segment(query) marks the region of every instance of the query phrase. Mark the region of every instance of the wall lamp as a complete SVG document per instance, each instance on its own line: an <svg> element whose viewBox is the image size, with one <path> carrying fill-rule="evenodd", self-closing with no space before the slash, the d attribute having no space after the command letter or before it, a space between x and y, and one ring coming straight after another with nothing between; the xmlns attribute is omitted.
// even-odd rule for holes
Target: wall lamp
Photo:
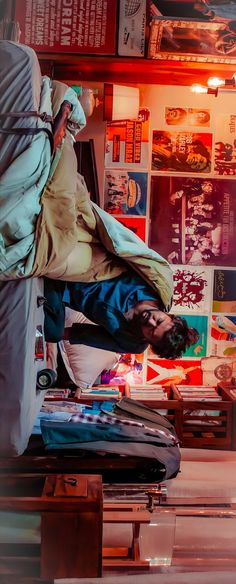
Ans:
<svg viewBox="0 0 236 584"><path fill-rule="evenodd" d="M225 88L229 90L231 90L228 88L233 88L233 90L236 86L236 74L235 74L229 79L222 79L215 76L216 77L210 77L207 82L207 86L202 85L197 83L192 85L191 87L191 91L195 93L201 94L205 93L206 94L213 94L216 98L218 94L221 89Z"/></svg>
<svg viewBox="0 0 236 584"><path fill-rule="evenodd" d="M103 111L103 118L105 121L137 119L139 112L139 89L134 87L105 83L104 86Z"/></svg>

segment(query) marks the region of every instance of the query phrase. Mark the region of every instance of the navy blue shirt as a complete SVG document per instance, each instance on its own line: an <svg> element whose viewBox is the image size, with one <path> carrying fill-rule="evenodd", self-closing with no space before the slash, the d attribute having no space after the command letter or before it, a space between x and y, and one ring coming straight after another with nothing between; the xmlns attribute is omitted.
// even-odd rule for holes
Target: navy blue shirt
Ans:
<svg viewBox="0 0 236 584"><path fill-rule="evenodd" d="M67 283L70 297L69 303L70 307L83 313L86 317L99 326L97 327L87 324L73 325L70 340L72 344L78 343L118 352L131 352L136 353L143 352L148 344L139 335L132 332L130 325L124 315L129 310L135 306L138 302L149 299L152 300L158 300L158 296L139 275L134 273L129 275L127 272L109 280L89 283Z"/></svg>

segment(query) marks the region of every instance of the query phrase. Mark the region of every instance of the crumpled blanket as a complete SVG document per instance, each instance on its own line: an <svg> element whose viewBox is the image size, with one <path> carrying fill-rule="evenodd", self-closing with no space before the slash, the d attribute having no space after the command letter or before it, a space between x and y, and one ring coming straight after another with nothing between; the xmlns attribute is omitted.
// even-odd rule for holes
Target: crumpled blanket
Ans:
<svg viewBox="0 0 236 584"><path fill-rule="evenodd" d="M41 195L49 177L52 177L58 164L63 146L57 150L56 154L52 160L49 136L44 131L34 135L21 135L0 133L0 280L29 276L33 265L35 250L35 234L37 219L41 211ZM36 111L50 115L56 115L64 98L70 101L73 107L67 124L71 134L76 134L84 126L86 122L83 110L74 91L64 84L52 81L47 77L42 77L37 57L34 51L28 47L9 41L1 40L0 45L0 113ZM16 118L8 116L0 120L1 129L10 131L14 128L31 128L51 129L51 124L36 117L24 117Z"/></svg>
<svg viewBox="0 0 236 584"><path fill-rule="evenodd" d="M173 290L172 272L167 261L153 250L149 248L131 231L126 228L110 215L91 201L83 177L77 173L77 162L73 144L73 135L84 122L84 115L76 95L63 84L54 81L51 97L52 108L55 115L65 97L71 99L73 110L63 145L44 176L48 173L44 189L37 172L45 153L38 152L38 166L30 167L32 149L38 150L33 141L13 162L0 179L0 203L3 209L0 222L0 280L5 280L41 276L68 281L96 281L116 277L131 266L155 290L161 299L166 310L170 309ZM25 178L15 180L15 167L21 170ZM24 186L24 190L19 192L19 184ZM52 88L48 80L47 87Z"/></svg>

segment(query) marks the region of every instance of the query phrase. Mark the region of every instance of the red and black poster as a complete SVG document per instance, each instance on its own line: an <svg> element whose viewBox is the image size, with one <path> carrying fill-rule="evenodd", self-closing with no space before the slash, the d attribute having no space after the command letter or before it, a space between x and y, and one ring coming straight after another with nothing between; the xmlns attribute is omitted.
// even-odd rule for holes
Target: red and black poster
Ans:
<svg viewBox="0 0 236 584"><path fill-rule="evenodd" d="M20 23L21 33L20 41L30 46L38 52L62 52L90 54L115 54L116 24L116 0L17 0L15 19Z"/></svg>

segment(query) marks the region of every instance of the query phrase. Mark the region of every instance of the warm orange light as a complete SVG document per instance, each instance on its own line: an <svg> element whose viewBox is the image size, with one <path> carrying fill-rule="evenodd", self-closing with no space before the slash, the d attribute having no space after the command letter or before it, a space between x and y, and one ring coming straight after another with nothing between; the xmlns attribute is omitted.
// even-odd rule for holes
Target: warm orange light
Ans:
<svg viewBox="0 0 236 584"><path fill-rule="evenodd" d="M191 90L193 93L202 94L206 93L208 92L208 88L200 84L194 84L191 86Z"/></svg>
<svg viewBox="0 0 236 584"><path fill-rule="evenodd" d="M216 77L210 77L207 82L208 87L215 88L216 88L220 87L225 86L225 81L222 79L215 76Z"/></svg>

